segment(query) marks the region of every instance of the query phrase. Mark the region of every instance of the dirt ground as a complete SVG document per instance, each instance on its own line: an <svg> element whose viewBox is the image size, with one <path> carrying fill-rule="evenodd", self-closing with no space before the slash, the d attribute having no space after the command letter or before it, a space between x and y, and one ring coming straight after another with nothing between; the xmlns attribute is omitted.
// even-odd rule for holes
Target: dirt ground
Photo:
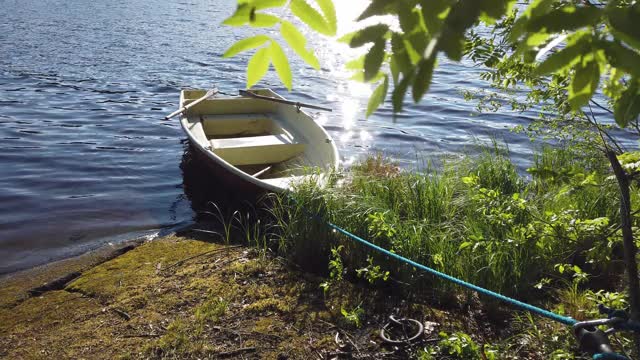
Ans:
<svg viewBox="0 0 640 360"><path fill-rule="evenodd" d="M319 286L325 279L298 271L284 261L243 246L213 243L188 237L172 236L122 248L116 255L92 255L79 260L70 260L15 275L0 281L0 357L15 359L124 359L159 358L318 359L351 358L361 359L380 358L403 359L413 357L442 330L459 329L472 333L478 331L478 325L469 319L455 318L450 314L369 288L345 282L331 286L326 293ZM389 344L382 341L380 331L391 314L414 318L426 325L424 336L408 344ZM363 310L357 317L361 323L359 328L343 314L343 309L351 313L358 307Z"/></svg>

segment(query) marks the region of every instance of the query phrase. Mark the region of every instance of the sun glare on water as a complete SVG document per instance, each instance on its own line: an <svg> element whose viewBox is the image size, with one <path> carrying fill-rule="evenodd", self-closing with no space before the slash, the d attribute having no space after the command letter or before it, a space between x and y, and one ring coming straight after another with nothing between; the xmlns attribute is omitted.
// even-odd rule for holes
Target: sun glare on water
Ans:
<svg viewBox="0 0 640 360"><path fill-rule="evenodd" d="M327 100L340 104L336 107L337 113L334 119L338 119L345 130L339 137L339 141L345 143L356 140L361 145L366 145L374 138L365 129L355 129L356 121L363 118L368 100L374 88L374 84L358 82L350 79L353 73L344 68L345 63L361 56L367 51L367 47L352 50L347 44L337 43L335 39L322 38L317 45L316 51L323 64L329 71L329 75L336 83L336 90L326 94ZM357 18L366 8L370 4L370 0L351 0L347 1L334 1L338 20L338 33L337 38L366 26L381 22L390 23L390 19L386 17L377 17L358 22Z"/></svg>

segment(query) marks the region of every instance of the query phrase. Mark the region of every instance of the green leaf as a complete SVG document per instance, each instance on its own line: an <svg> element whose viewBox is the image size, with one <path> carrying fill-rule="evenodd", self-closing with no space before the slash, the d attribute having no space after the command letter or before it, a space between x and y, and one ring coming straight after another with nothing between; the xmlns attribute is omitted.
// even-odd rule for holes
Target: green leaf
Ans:
<svg viewBox="0 0 640 360"><path fill-rule="evenodd" d="M355 32L351 34L346 34L351 37L348 42L351 48L356 48L362 46L370 42L375 42L379 39L383 38L386 34L389 28L388 25L382 24L377 24L362 29ZM345 39L346 35L345 37L340 39Z"/></svg>
<svg viewBox="0 0 640 360"><path fill-rule="evenodd" d="M259 49L258 49L248 62L247 69L247 88L250 88L261 80L267 72L269 67L270 59L270 53L268 47L264 47Z"/></svg>
<svg viewBox="0 0 640 360"><path fill-rule="evenodd" d="M584 105L588 103L597 88L600 78L600 67L596 61L590 61L576 68L575 73L571 81L569 88L569 96L568 100L573 110L579 110Z"/></svg>
<svg viewBox="0 0 640 360"><path fill-rule="evenodd" d="M462 57L464 46L466 42L465 35L466 31L477 21L481 10L481 1L459 1L451 7L451 9L445 20L438 42L438 48L443 51L451 59L455 61L460 61Z"/></svg>
<svg viewBox="0 0 640 360"><path fill-rule="evenodd" d="M384 101L388 90L388 76L385 76L383 82L377 86L369 99L366 112L367 119Z"/></svg>
<svg viewBox="0 0 640 360"><path fill-rule="evenodd" d="M577 41L569 44L563 49L548 56L536 69L536 73L539 75L543 75L557 72L568 68L578 63L583 55L591 51L590 46L590 39L586 37L582 37Z"/></svg>
<svg viewBox="0 0 640 360"><path fill-rule="evenodd" d="M335 36L337 29L337 18L335 8L332 0L316 0L319 6L323 13L326 24L331 36Z"/></svg>
<svg viewBox="0 0 640 360"><path fill-rule="evenodd" d="M413 12L413 7L405 1L397 1L398 14L398 18L402 31L406 34L411 34L415 28L419 25L419 17L417 13Z"/></svg>
<svg viewBox="0 0 640 360"><path fill-rule="evenodd" d="M367 81L365 81L364 75L364 71L358 71L360 72L356 72L348 79L355 81L364 83L367 82L372 82L374 83L379 81L383 79L385 75L384 73L380 72L374 75L374 77Z"/></svg>
<svg viewBox="0 0 640 360"><path fill-rule="evenodd" d="M268 36L264 35L258 35L256 36L240 40L233 44L223 55L224 58L232 57L240 53L260 46L272 38Z"/></svg>
<svg viewBox="0 0 640 360"><path fill-rule="evenodd" d="M357 19L357 21L361 21L370 17L390 14L394 14L396 9L396 4L399 2L395 0L372 0L369 5L360 15Z"/></svg>
<svg viewBox="0 0 640 360"><path fill-rule="evenodd" d="M364 63L364 77L365 81L370 81L379 71L381 66L384 59L386 42L384 39L378 39L371 48L365 56Z"/></svg>
<svg viewBox="0 0 640 360"><path fill-rule="evenodd" d="M413 78L413 73L404 75L402 79L394 89L392 93L392 99L393 109L394 113L398 113L402 111L404 98L409 84L410 84Z"/></svg>
<svg viewBox="0 0 640 360"><path fill-rule="evenodd" d="M483 0L482 13L481 18L484 22L488 24L492 24L499 19L505 14L511 10L516 1L514 0Z"/></svg>
<svg viewBox="0 0 640 360"><path fill-rule="evenodd" d="M354 36L357 35L359 31L354 31L345 34L336 40L338 42L344 43L349 45Z"/></svg>
<svg viewBox="0 0 640 360"><path fill-rule="evenodd" d="M281 34L283 38L287 43L304 61L315 69L319 69L320 65L318 59L312 51L306 49L306 44L307 40L304 36L294 25L287 21L282 21L280 29Z"/></svg>
<svg viewBox="0 0 640 360"><path fill-rule="evenodd" d="M418 63L416 76L413 83L413 98L415 103L418 103L424 94L429 88L432 78L433 72L435 65L435 56L427 59L423 59Z"/></svg>
<svg viewBox="0 0 640 360"><path fill-rule="evenodd" d="M331 31L323 16L315 9L308 4L305 0L292 0L290 5L291 11L298 18L312 29L319 33L326 35L333 36L335 33Z"/></svg>
<svg viewBox="0 0 640 360"><path fill-rule="evenodd" d="M640 114L640 87L638 84L638 80L632 79L628 87L614 104L614 117L617 124L621 127L626 127L630 121L637 119Z"/></svg>
<svg viewBox="0 0 640 360"><path fill-rule="evenodd" d="M612 42L607 41L599 43L604 49L611 66L618 68L635 77L640 78L640 54L633 50L624 46L617 42Z"/></svg>
<svg viewBox="0 0 640 360"><path fill-rule="evenodd" d="M536 17L530 20L526 27L529 32L535 32L556 33L563 31L571 31L588 26L594 26L598 24L598 20L603 14L603 10L595 6L576 7L572 5L568 5L558 9L553 10L541 16Z"/></svg>
<svg viewBox="0 0 640 360"><path fill-rule="evenodd" d="M250 17L252 10L251 6L247 3L238 4L235 12L228 18L224 20L222 24L230 26L242 26L250 21Z"/></svg>
<svg viewBox="0 0 640 360"><path fill-rule="evenodd" d="M406 37L409 42L418 54L419 57L422 58L428 43L430 39L427 33L421 30L417 31L414 31Z"/></svg>
<svg viewBox="0 0 640 360"><path fill-rule="evenodd" d="M526 30L527 25L530 20L535 17L540 16L548 12L552 5L554 4L555 0L534 0L527 8L523 13L514 23L510 32L507 39L511 42L515 42Z"/></svg>
<svg viewBox="0 0 640 360"><path fill-rule="evenodd" d="M406 74L413 70L412 62L410 58L401 35L397 33L393 33L391 40L392 58L395 62L398 69L401 73ZM396 82L394 79L394 85Z"/></svg>
<svg viewBox="0 0 640 360"><path fill-rule="evenodd" d="M394 57L392 56L390 59L389 63L390 71L391 72L394 85L397 84L397 81L399 77L400 71L398 67L397 63Z"/></svg>
<svg viewBox="0 0 640 360"><path fill-rule="evenodd" d="M260 10L268 8L282 7L286 4L287 0L259 0L253 2L253 6L254 6L256 10Z"/></svg>
<svg viewBox="0 0 640 360"><path fill-rule="evenodd" d="M355 59L351 60L345 64L345 69L350 70L359 71L363 71L364 69L364 63L366 54Z"/></svg>
<svg viewBox="0 0 640 360"><path fill-rule="evenodd" d="M249 23L252 27L271 27L275 25L280 22L280 19L274 15L262 13L255 13L254 17L253 18Z"/></svg>
<svg viewBox="0 0 640 360"><path fill-rule="evenodd" d="M278 75L281 80L285 86L290 92L292 87L292 75L288 60L283 50L277 42L273 41L272 40L270 50L271 60Z"/></svg>
<svg viewBox="0 0 640 360"><path fill-rule="evenodd" d="M412 45L410 41L406 40L403 40L404 48L405 48L410 60L410 62L412 65L417 63L422 57L416 50Z"/></svg>
<svg viewBox="0 0 640 360"><path fill-rule="evenodd" d="M613 35L617 37L634 48L640 50L640 6L635 6L629 7L611 7L607 12L608 19L611 26Z"/></svg>
<svg viewBox="0 0 640 360"><path fill-rule="evenodd" d="M450 0L421 0L420 2L422 14L423 19L428 32L433 35L439 33L441 28L443 24L443 19L442 15L446 14L450 7L454 2Z"/></svg>

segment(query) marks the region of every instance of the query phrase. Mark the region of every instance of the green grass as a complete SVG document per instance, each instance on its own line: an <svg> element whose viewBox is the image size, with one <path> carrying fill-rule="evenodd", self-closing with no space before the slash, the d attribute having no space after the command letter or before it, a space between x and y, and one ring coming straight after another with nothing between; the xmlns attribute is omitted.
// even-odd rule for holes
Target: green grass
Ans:
<svg viewBox="0 0 640 360"><path fill-rule="evenodd" d="M266 216L259 207L248 215L238 211L225 214L217 207L213 213L222 224L217 232L226 242L239 241L286 257L305 270L329 277L321 286L325 291L344 279L359 282L364 286L383 288L447 306L457 306L477 300L468 291L380 254L332 230L324 221L329 221L363 238L412 260L483 287L579 319L597 318L596 305L601 302L620 308L625 305L619 217L618 189L602 153L566 148L541 147L535 154L533 166L524 173L518 171L506 150L495 145L479 154L460 159L435 159L419 171L403 171L380 155L369 157L349 170L331 174L327 186L319 187L313 179L298 185L293 193L266 198ZM508 353L517 350L518 356L540 355L561 357L574 352L570 331L553 322L524 315L513 315L509 339L497 346ZM425 358L431 356L466 357L467 345L478 357L481 351L488 359L493 347L474 348L467 338L454 333L424 354ZM493 313L501 326L504 313L491 298L480 298L490 319ZM283 305L266 299L251 305L253 309L287 312ZM639 210L640 194L635 186L631 189L633 210ZM208 303L203 305L202 317L209 318ZM640 228L637 216L633 225ZM179 336L168 340L180 342Z"/></svg>
<svg viewBox="0 0 640 360"><path fill-rule="evenodd" d="M277 226L277 250L308 270L326 272L330 249L340 245L344 245L343 260L346 267L353 270L366 267L368 257L373 257L374 263L391 272L393 278L414 283L444 293L458 291L452 284L433 277L418 276L414 270L382 256L330 231L319 219L326 219L351 232L410 259L493 290L522 299L540 298L541 293L534 285L549 277L552 284L570 280L571 274L558 274L556 264L571 264L598 274L604 273L608 265L594 261L611 255L609 232L617 223L617 189L613 180L607 180L606 161L600 154L577 153L567 149L542 148L535 156L535 163L528 175L520 175L503 148L493 147L477 156L455 161L445 161L439 169L429 165L422 173L399 171L397 167L380 156L371 157L347 172L335 175L331 186L320 189L312 182L301 184L293 195L293 201L286 197L277 197L271 210Z"/></svg>

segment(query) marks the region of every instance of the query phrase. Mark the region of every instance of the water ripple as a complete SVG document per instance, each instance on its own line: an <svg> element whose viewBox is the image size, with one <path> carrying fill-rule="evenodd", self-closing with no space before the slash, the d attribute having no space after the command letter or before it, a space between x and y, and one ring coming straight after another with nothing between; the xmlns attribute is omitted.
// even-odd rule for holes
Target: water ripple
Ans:
<svg viewBox="0 0 640 360"><path fill-rule="evenodd" d="M230 94L243 87L249 53L236 58L220 58L224 51L237 39L256 34L260 30L220 27L220 21L234 11L234 1L172 1L137 0L111 2L71 0L23 0L2 3L0 16L11 21L0 22L0 165L0 274L82 252L105 243L153 233L193 219L192 202L198 200L184 193L181 165L185 138L176 121L163 121L163 117L177 107L179 89L217 87ZM407 168L416 166L416 158L477 150L478 139L505 138L511 145L512 156L522 169L531 161L528 139L510 132L511 125L528 123L537 115L508 113L479 114L460 96L463 89L481 89L486 85L476 80L480 69L445 61L435 74L430 93L417 105L406 99L403 113L394 115L389 101L366 122L363 114L372 86L351 82L341 66L353 51L314 34L309 41L322 60L323 67L317 73L291 52L289 59L295 75L294 92L289 94L272 70L259 85L269 87L293 100L318 104L335 110L331 113L313 112L313 116L333 135L346 165L371 152L383 151ZM335 2L348 7L352 2ZM226 193L216 187L212 193Z"/></svg>

